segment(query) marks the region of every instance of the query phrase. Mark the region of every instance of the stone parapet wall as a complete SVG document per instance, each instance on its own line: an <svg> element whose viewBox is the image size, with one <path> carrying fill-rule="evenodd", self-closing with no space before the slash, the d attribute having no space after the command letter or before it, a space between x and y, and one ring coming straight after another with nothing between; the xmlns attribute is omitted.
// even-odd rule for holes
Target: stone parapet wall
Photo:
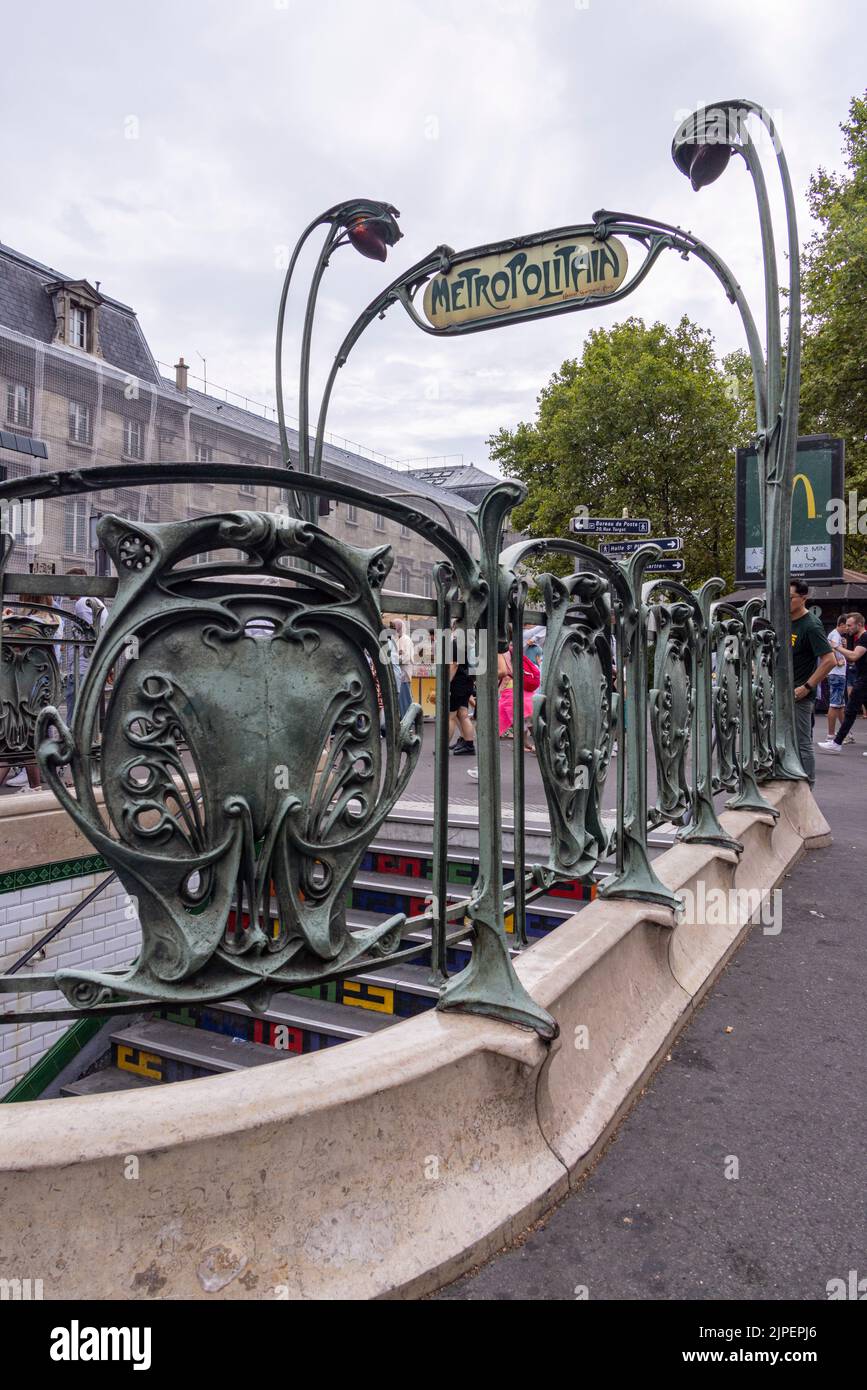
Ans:
<svg viewBox="0 0 867 1390"><path fill-rule="evenodd" d="M747 930L748 920L733 919L718 927L687 919L673 929L671 913L639 903L595 901L521 956L516 969L526 987L557 1017L561 1034L550 1047L528 1032L483 1018L428 1012L361 1041L242 1072L125 1093L17 1105L0 1112L0 1208L5 1212L0 1277L40 1277L47 1298L201 1298L334 1299L415 1296L446 1282L500 1247L567 1191L589 1164ZM704 846L676 846L653 862L669 886L694 892L701 882L770 894L805 849L828 843L828 828L804 782L763 786L780 817L726 812L722 823L745 844L742 858ZM586 1028L590 1046L576 1046L580 1028Z"/></svg>

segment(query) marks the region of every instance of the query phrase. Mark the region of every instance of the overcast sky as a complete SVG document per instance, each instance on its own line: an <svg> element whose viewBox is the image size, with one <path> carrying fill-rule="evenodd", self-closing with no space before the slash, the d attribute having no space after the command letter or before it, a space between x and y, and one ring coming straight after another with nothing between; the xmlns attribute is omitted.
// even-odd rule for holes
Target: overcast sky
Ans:
<svg viewBox="0 0 867 1390"><path fill-rule="evenodd" d="M683 224L711 243L739 276L758 314L761 309L757 225L748 178L740 160L719 181L696 196L669 159L676 121L698 104L741 95L765 104L778 123L799 201L802 241L809 231L804 195L811 170L841 167L839 128L852 96L865 88L867 22L863 0L656 0L233 0L148 0L147 4L29 2L6 11L3 38L0 240L135 307L155 357L170 364L182 353L198 374L205 356L209 380L273 405L274 328L285 250L317 212L352 195L386 199L400 209L404 237L383 265L340 250L325 277L318 316L316 384L351 319L388 280L441 242L461 247L588 219L602 205ZM674 324L684 311L714 332L720 353L743 344L736 314L708 270L668 254L638 291L621 304L438 343L414 327L398 307L369 329L339 378L328 427L398 460L456 455L489 467L485 439L497 429L533 417L537 392L565 357L577 355L587 332L633 314ZM288 352L287 409L295 416L294 351ZM302 301L315 249L299 268L295 302ZM288 346L297 347L298 319L291 318Z"/></svg>

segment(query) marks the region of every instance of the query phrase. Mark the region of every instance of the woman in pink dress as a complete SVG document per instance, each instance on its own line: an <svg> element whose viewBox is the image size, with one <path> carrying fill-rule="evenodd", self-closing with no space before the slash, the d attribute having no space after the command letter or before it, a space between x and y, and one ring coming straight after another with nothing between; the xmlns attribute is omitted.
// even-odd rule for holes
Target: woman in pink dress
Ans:
<svg viewBox="0 0 867 1390"><path fill-rule="evenodd" d="M513 649L511 645L506 653L498 655L499 713L499 734L501 738L511 736L514 715L513 676ZM523 702L524 746L530 752L534 751L529 730L526 725L532 714L533 694L538 688L540 683L540 674L538 668L524 653L523 658L523 675L524 683Z"/></svg>

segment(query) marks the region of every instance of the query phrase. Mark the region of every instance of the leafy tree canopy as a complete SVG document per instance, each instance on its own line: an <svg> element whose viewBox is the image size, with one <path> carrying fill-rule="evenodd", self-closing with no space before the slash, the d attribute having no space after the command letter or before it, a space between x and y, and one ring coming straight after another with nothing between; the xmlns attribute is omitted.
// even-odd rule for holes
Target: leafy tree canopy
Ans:
<svg viewBox="0 0 867 1390"><path fill-rule="evenodd" d="M734 545L734 457L736 447L748 441L754 429L751 377L745 352L730 355L722 365L717 361L712 336L684 316L675 329L633 317L610 329L591 331L579 359L566 360L539 395L537 421L498 431L488 442L491 455L506 475L522 480L529 489L528 499L513 513L513 525L535 536L564 534L577 507L588 506L591 515L648 516L655 535L683 535L687 577L691 585L717 573L731 583Z"/></svg>
<svg viewBox="0 0 867 1390"><path fill-rule="evenodd" d="M802 260L804 307L804 351L800 427L802 433L826 432L845 438L847 488L856 488L861 498L867 497L867 335L864 327L867 314L867 94L851 101L848 119L842 124L845 173L838 175L820 169L810 180L808 197L811 213L820 226L806 246ZM853 567L867 570L867 537L847 537L846 560Z"/></svg>

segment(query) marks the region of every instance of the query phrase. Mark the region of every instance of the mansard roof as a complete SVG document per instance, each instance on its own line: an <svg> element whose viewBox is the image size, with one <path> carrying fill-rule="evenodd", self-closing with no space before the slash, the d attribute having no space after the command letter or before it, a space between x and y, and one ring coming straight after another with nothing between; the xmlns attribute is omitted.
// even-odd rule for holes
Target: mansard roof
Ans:
<svg viewBox="0 0 867 1390"><path fill-rule="evenodd" d="M54 340L55 316L50 294L61 285L86 288L99 305L99 342L103 359L111 365L144 381L160 383L159 373L134 311L130 307L99 293L85 280L68 276L0 243L0 324L24 335L48 344Z"/></svg>

